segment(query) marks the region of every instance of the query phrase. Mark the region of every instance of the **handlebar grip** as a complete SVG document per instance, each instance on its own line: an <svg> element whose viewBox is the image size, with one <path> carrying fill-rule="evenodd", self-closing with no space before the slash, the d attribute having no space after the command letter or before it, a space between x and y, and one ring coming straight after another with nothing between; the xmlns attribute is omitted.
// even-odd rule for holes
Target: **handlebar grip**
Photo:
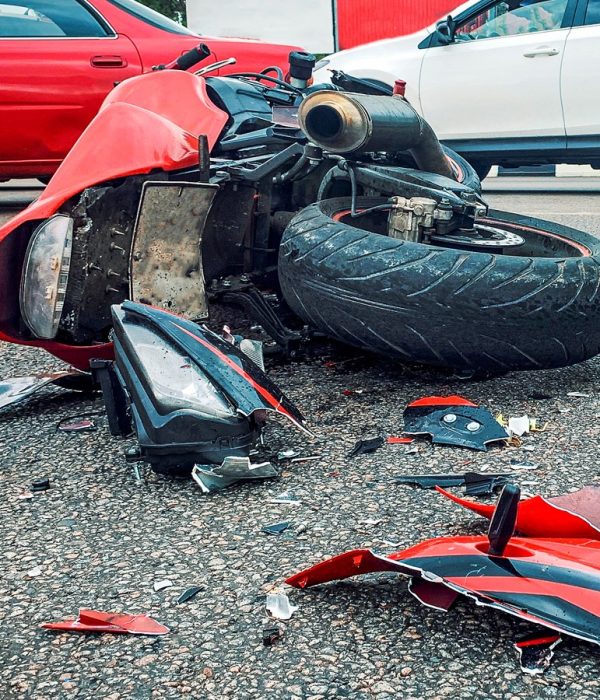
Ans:
<svg viewBox="0 0 600 700"><path fill-rule="evenodd" d="M175 67L180 70L186 71L209 56L210 56L211 52L207 45L202 43L196 47L186 52L175 60Z"/></svg>

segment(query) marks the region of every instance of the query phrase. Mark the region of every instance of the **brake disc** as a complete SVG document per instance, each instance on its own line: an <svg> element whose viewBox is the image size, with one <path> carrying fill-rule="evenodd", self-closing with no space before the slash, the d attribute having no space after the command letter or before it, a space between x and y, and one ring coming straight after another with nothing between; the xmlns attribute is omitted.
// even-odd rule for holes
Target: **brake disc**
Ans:
<svg viewBox="0 0 600 700"><path fill-rule="evenodd" d="M430 235L430 242L443 245L449 245L453 247L483 248L484 249L502 249L519 247L525 243L524 238L516 234L502 229L487 225L477 223L473 229L460 229L459 233L442 235Z"/></svg>

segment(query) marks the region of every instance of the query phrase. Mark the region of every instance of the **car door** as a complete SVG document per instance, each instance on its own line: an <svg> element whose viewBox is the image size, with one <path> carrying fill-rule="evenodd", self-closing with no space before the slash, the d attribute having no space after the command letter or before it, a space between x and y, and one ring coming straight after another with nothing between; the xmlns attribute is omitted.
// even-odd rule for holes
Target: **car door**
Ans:
<svg viewBox="0 0 600 700"><path fill-rule="evenodd" d="M480 3L457 18L453 42L442 46L434 36L424 58L420 83L421 102L424 115L442 139L490 139L540 137L557 137L564 143L565 132L560 91L560 69L572 16L571 10L576 0L496 0Z"/></svg>
<svg viewBox="0 0 600 700"><path fill-rule="evenodd" d="M114 83L141 72L141 65L137 49L127 37L118 35L114 29L83 0L0 0L0 145L0 177L40 176L52 173L95 114Z"/></svg>
<svg viewBox="0 0 600 700"><path fill-rule="evenodd" d="M570 147L587 147L592 146L596 149L600 148L600 0L580 0L574 27L568 37L562 66L561 85L565 117L566 131Z"/></svg>

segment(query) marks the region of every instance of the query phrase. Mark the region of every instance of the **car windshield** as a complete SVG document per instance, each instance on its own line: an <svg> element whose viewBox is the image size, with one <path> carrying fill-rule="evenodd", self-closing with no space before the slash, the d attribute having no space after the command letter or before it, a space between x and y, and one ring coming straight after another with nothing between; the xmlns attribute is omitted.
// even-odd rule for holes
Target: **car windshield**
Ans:
<svg viewBox="0 0 600 700"><path fill-rule="evenodd" d="M196 36L198 35L182 25L149 8L134 0L107 0L112 4L150 25L163 30L173 33Z"/></svg>

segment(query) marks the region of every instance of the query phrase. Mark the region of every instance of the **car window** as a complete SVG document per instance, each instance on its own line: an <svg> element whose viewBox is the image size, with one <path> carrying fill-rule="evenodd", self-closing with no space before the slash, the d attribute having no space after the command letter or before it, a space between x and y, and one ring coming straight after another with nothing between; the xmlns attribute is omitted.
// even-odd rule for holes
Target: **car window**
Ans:
<svg viewBox="0 0 600 700"><path fill-rule="evenodd" d="M0 1L0 37L9 38L63 37L74 38L103 37L109 34L107 27L89 10L76 0L13 0L9 3Z"/></svg>
<svg viewBox="0 0 600 700"><path fill-rule="evenodd" d="M600 24L600 0L589 0L585 18L585 24L587 25Z"/></svg>
<svg viewBox="0 0 600 700"><path fill-rule="evenodd" d="M542 31L554 30L561 28L563 19L569 0L503 0L482 11L478 14L457 27L455 31L455 41L460 42Z"/></svg>
<svg viewBox="0 0 600 700"><path fill-rule="evenodd" d="M197 36L197 34L174 21L134 0L107 0L113 5L148 24L157 28L173 33Z"/></svg>

